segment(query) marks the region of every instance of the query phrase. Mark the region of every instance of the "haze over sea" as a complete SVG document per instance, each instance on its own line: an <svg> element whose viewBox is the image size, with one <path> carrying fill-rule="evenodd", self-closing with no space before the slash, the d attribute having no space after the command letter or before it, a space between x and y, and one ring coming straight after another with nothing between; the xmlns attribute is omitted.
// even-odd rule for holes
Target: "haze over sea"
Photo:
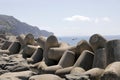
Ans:
<svg viewBox="0 0 120 80"><path fill-rule="evenodd" d="M61 42L66 42L70 45L76 45L79 41L83 40L87 40L89 43L89 38L92 36L66 36L64 37L58 37L58 40ZM107 36L109 35L105 36L104 35L102 36L108 40L119 39L120 39L120 35L111 35Z"/></svg>

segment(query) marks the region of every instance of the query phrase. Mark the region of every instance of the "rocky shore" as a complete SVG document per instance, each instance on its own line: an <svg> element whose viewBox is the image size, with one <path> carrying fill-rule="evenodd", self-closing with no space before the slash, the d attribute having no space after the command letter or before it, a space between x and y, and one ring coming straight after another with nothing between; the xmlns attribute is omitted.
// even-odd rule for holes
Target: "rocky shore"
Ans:
<svg viewBox="0 0 120 80"><path fill-rule="evenodd" d="M71 46L68 44L64 42L59 42L56 36L52 35L46 38L46 37L41 36L37 38L36 38L31 34L15 36L3 34L0 34L0 80L120 80L120 39L110 40L105 39L104 37L98 34L95 34L90 37L89 42L85 40L82 40L77 43L77 45Z"/></svg>

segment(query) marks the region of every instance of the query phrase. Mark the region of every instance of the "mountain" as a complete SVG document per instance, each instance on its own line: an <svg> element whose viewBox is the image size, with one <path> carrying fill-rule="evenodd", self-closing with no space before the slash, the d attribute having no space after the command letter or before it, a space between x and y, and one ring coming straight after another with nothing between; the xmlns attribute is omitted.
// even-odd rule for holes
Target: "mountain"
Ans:
<svg viewBox="0 0 120 80"><path fill-rule="evenodd" d="M44 36L48 37L49 36L54 34L51 32L49 32L45 30L40 30L38 27L29 25L29 24L22 22L12 16L4 15L0 15L0 32L5 33L9 33L15 35L25 34L32 33L35 37Z"/></svg>

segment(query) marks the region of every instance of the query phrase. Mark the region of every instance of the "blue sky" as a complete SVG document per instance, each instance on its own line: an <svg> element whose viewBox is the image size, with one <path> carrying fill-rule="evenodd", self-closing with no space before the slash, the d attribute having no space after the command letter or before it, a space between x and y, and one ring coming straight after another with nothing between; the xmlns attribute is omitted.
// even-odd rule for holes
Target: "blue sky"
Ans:
<svg viewBox="0 0 120 80"><path fill-rule="evenodd" d="M20 21L25 22L29 24L34 26L38 26L41 29L47 30L55 33L56 36L76 36L87 35L91 35L95 33L98 33L102 35L120 35L120 0L0 0L0 14L4 14L13 16L20 20Z"/></svg>

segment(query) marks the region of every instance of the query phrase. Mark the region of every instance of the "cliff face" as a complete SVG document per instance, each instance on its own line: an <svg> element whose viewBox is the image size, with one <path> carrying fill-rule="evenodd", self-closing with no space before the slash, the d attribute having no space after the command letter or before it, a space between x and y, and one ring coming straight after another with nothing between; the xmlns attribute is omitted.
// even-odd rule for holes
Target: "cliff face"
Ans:
<svg viewBox="0 0 120 80"><path fill-rule="evenodd" d="M49 32L45 30L40 30L38 27L32 26L18 20L12 16L2 15L0 15L0 32L5 32L15 35L25 34L32 33L35 37L44 36L48 37L49 36L53 34L52 32Z"/></svg>

